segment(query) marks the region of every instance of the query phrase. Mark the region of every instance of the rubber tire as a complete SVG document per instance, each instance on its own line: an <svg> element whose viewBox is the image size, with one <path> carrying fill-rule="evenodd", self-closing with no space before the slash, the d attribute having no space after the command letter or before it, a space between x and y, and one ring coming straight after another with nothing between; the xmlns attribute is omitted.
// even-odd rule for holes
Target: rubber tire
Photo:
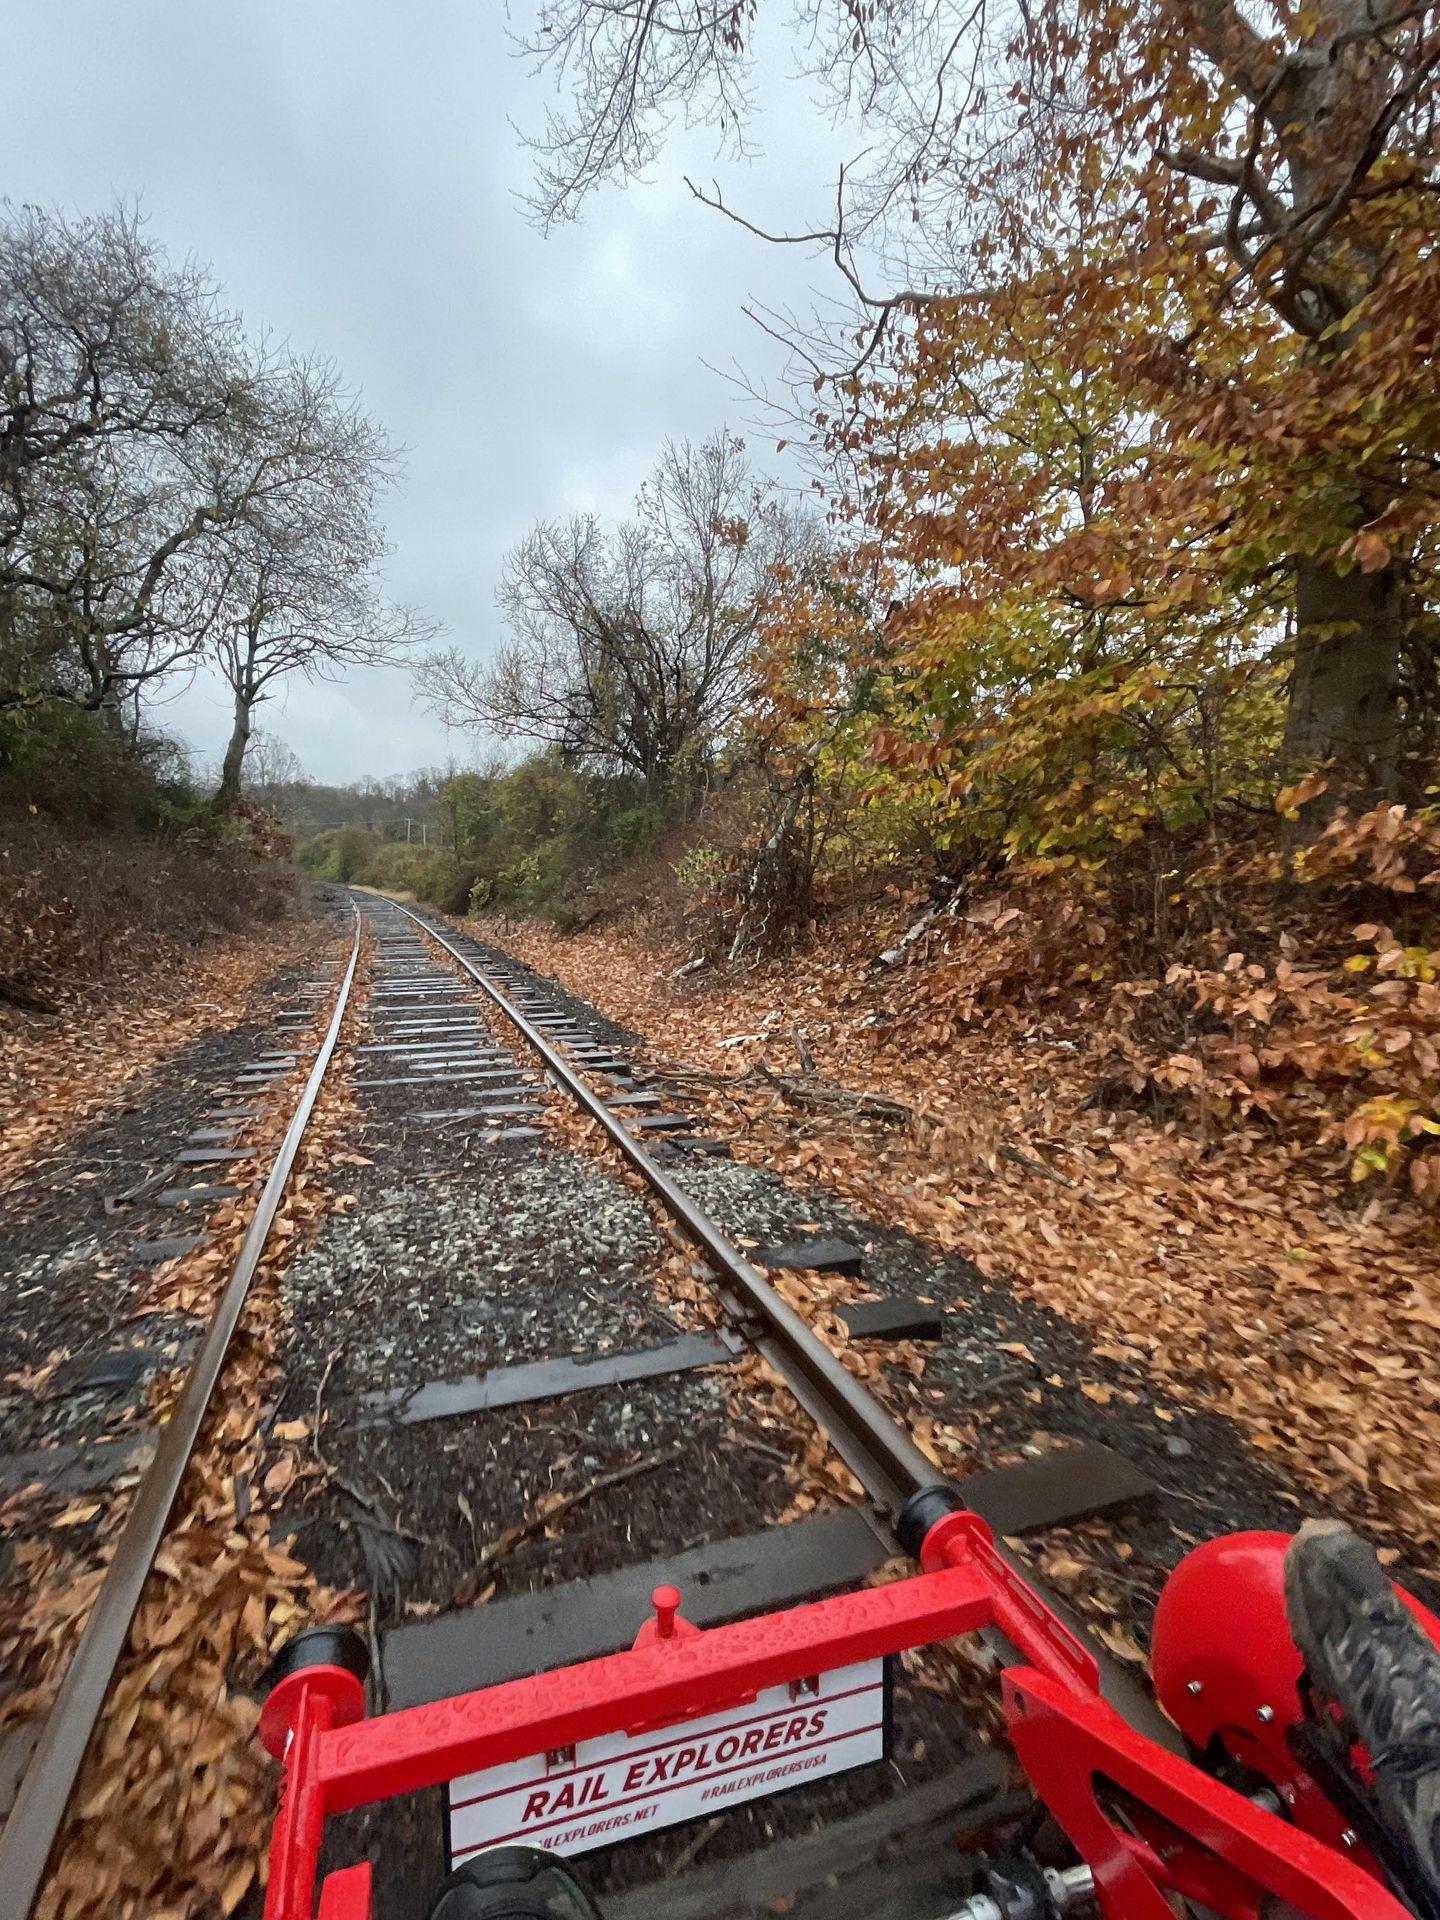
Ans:
<svg viewBox="0 0 1440 1920"><path fill-rule="evenodd" d="M524 1845L487 1849L450 1874L439 1891L428 1920L603 1920L598 1907L561 1858L544 1850Z"/></svg>

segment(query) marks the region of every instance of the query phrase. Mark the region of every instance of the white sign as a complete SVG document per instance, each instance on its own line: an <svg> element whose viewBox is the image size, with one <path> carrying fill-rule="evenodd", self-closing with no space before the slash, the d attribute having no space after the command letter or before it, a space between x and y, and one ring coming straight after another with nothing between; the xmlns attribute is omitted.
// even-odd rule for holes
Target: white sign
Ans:
<svg viewBox="0 0 1440 1920"><path fill-rule="evenodd" d="M634 1735L614 1734L453 1780L448 1787L449 1852L452 1868L484 1847L525 1841L570 1856L821 1778L883 1757L887 1722L884 1661L877 1658L806 1681L765 1690L744 1706Z"/></svg>

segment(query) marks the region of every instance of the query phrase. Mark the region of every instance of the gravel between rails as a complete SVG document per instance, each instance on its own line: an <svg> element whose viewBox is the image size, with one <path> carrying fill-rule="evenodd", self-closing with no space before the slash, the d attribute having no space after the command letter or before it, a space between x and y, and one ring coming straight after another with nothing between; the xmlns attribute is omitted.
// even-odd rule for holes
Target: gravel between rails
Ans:
<svg viewBox="0 0 1440 1920"><path fill-rule="evenodd" d="M335 1214L285 1276L292 1326L280 1420L323 1414L319 1445L326 1468L285 1515L294 1550L325 1580L366 1589L376 1641L390 1623L424 1617L449 1602L483 1551L551 1494L571 1495L614 1471L658 1455L665 1464L580 1503L550 1538L537 1533L502 1553L486 1586L495 1599L749 1532L782 1517L795 1491L780 1448L737 1431L723 1368L591 1390L549 1401L410 1426L366 1424L366 1395L525 1361L658 1343L696 1325L695 1313L667 1298L666 1262L675 1259L644 1198L602 1158L535 1133L418 1118L439 1103L425 1088L361 1088L354 1160L333 1175L353 1203ZM901 1685L910 1706L893 1768L868 1769L732 1811L704 1849L707 1862L764 1849L777 1834L801 1833L890 1795L901 1781L931 1777L976 1743L932 1695ZM439 1796L431 1793L335 1822L330 1852L337 1863L365 1850L377 1863L377 1908L384 1920L421 1916L442 1868ZM663 1879L696 1838L682 1828L618 1846L586 1863L602 1894ZM486 1022L495 1042L512 1045L503 1019Z"/></svg>

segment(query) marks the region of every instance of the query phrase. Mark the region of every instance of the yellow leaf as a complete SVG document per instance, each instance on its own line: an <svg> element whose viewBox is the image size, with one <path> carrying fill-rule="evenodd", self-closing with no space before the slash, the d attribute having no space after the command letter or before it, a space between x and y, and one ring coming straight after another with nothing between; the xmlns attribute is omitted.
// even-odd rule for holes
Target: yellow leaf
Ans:
<svg viewBox="0 0 1440 1920"><path fill-rule="evenodd" d="M233 1913L250 1885L254 1872L254 1861L244 1861L231 1875L220 1894L220 1907L223 1915L228 1916Z"/></svg>
<svg viewBox="0 0 1440 1920"><path fill-rule="evenodd" d="M63 1528L83 1524L95 1516L100 1510L101 1503L97 1500L88 1502L74 1502L61 1513L51 1524L54 1528Z"/></svg>

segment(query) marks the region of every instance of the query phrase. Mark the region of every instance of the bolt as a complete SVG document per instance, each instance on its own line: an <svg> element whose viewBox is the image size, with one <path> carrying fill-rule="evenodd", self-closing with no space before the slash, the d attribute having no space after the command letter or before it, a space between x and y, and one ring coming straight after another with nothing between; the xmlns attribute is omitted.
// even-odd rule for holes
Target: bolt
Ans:
<svg viewBox="0 0 1440 1920"><path fill-rule="evenodd" d="M1264 1724L1270 1724L1274 1719L1274 1708L1268 1705L1261 1705L1258 1710L1258 1719Z"/></svg>
<svg viewBox="0 0 1440 1920"><path fill-rule="evenodd" d="M1348 1827L1342 1830L1340 1837L1342 1844L1348 1848L1356 1846L1358 1837L1354 1829Z"/></svg>
<svg viewBox="0 0 1440 1920"><path fill-rule="evenodd" d="M1192 1678L1187 1684L1187 1691L1194 1696L1199 1696L1203 1691L1203 1686L1201 1681Z"/></svg>
<svg viewBox="0 0 1440 1920"><path fill-rule="evenodd" d="M1287 1805L1294 1806L1296 1799L1296 1795L1295 1790L1292 1786L1284 1785L1281 1789L1282 1797Z"/></svg>
<svg viewBox="0 0 1440 1920"><path fill-rule="evenodd" d="M675 1636L675 1619L681 1600L678 1588L668 1585L656 1587L651 1598L655 1609L657 1638L668 1640Z"/></svg>

